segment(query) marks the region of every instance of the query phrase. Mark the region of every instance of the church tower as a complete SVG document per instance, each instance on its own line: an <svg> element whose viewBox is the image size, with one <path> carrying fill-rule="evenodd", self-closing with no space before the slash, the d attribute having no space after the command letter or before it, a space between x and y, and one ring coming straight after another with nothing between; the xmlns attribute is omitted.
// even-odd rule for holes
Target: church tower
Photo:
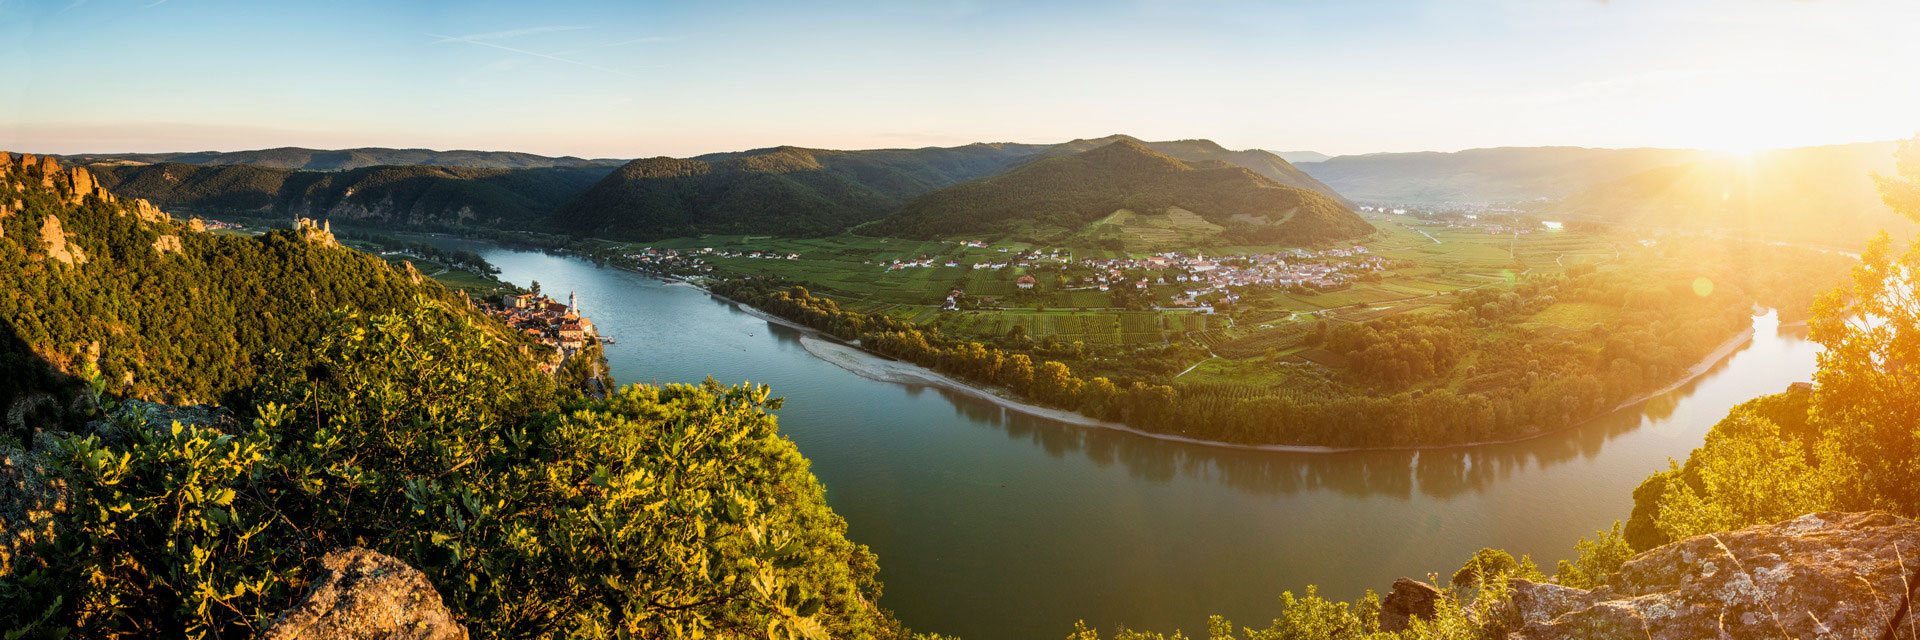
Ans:
<svg viewBox="0 0 1920 640"><path fill-rule="evenodd" d="M577 293L570 290L568 306L571 313L575 315L580 315L577 300Z"/></svg>

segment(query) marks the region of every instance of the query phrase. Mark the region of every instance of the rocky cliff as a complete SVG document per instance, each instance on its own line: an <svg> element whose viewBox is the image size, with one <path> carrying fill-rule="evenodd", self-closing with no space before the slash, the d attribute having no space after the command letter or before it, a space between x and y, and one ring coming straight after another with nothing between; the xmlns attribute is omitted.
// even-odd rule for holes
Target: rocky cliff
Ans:
<svg viewBox="0 0 1920 640"><path fill-rule="evenodd" d="M105 190L91 172L82 167L62 168L54 157L23 154L17 158L9 152L0 151L0 220L24 211L25 203L24 194L30 189L52 189L65 204L80 205L94 198L119 207L144 221L152 223L169 221L170 217L147 200L122 197ZM85 264L89 258L83 250L69 242L72 235L64 230L58 217L49 216L42 223L38 233L47 258L71 265ZM23 170L14 172L16 165Z"/></svg>

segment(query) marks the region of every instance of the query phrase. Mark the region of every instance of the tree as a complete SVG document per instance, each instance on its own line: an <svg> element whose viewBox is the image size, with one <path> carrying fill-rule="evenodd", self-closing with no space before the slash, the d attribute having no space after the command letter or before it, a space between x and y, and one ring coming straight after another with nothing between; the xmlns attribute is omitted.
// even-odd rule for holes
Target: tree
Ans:
<svg viewBox="0 0 1920 640"><path fill-rule="evenodd" d="M1849 285L1820 301L1810 324L1810 338L1824 347L1816 380L1813 420L1824 434L1821 450L1836 477L1848 477L1850 481L1838 486L1840 507L1851 509L1886 509L1913 516L1920 508L1920 388L1911 383L1920 377L1920 296L1916 295L1916 277L1920 275L1920 242L1914 243L1902 256L1893 255L1890 238L1884 232L1869 245ZM1886 205L1920 223L1920 141L1919 137L1901 145L1895 176L1875 176Z"/></svg>
<svg viewBox="0 0 1920 640"><path fill-rule="evenodd" d="M537 296L541 295L541 284L536 280L530 281L529 290L530 295Z"/></svg>
<svg viewBox="0 0 1920 640"><path fill-rule="evenodd" d="M1576 544L1576 559L1569 561L1564 559L1558 563L1555 579L1562 586L1584 589L1592 589L1611 582L1622 566L1634 553L1625 540L1621 523L1617 520L1609 531L1597 531L1593 540L1582 537Z"/></svg>
<svg viewBox="0 0 1920 640"><path fill-rule="evenodd" d="M1710 432L1704 445L1690 456L1690 472L1683 482L1668 482L1660 502L1659 529L1671 540L1780 520L1829 507L1833 502L1832 481L1818 472L1798 445L1781 437L1778 426L1744 406L1736 408L1723 423Z"/></svg>

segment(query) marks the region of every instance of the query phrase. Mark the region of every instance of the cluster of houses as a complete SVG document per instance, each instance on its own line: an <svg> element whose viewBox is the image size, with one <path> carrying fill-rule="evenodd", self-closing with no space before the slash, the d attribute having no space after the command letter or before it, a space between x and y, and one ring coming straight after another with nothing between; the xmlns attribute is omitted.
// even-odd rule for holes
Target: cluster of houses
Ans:
<svg viewBox="0 0 1920 640"><path fill-rule="evenodd" d="M570 294L567 304L563 304L543 295L507 294L475 305L485 313L502 321L510 327L537 341L555 348L563 358L570 357L598 338L592 322L579 313L576 295Z"/></svg>
<svg viewBox="0 0 1920 640"><path fill-rule="evenodd" d="M735 252L720 251L716 252L709 247L696 250L657 249L646 246L637 252L623 255L633 266L651 271L670 272L709 272L713 270L712 266L706 263L704 256L731 257ZM760 257L759 252L754 252L754 257ZM795 254L791 259L798 259Z"/></svg>
<svg viewBox="0 0 1920 640"><path fill-rule="evenodd" d="M1079 284L1107 291L1114 287L1129 286L1144 289L1156 283L1182 285L1181 294L1174 297L1173 304L1184 307L1200 306L1198 299L1209 294L1220 294L1222 299L1231 302L1238 300L1237 289L1261 285L1329 289L1349 284L1365 273L1384 270L1388 262L1361 246L1317 250L1297 249L1280 252L1242 256L1223 261L1208 259L1203 254L1187 255L1171 252L1140 258L1083 261L1079 263L1105 272L1080 278ZM1157 272L1161 275L1142 278L1135 275L1142 271Z"/></svg>
<svg viewBox="0 0 1920 640"><path fill-rule="evenodd" d="M1480 220L1477 216L1470 215L1459 218L1445 220L1442 224L1449 228L1483 232L1489 235L1523 235L1532 233L1536 231L1535 227L1519 225L1507 222Z"/></svg>

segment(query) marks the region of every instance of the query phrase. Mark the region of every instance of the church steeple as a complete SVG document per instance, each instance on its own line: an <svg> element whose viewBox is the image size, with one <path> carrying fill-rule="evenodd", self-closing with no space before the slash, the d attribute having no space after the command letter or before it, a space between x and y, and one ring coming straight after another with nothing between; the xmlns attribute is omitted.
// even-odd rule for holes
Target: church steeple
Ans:
<svg viewBox="0 0 1920 640"><path fill-rule="evenodd" d="M577 293L570 290L568 307L571 313L575 315L580 315L577 299Z"/></svg>

